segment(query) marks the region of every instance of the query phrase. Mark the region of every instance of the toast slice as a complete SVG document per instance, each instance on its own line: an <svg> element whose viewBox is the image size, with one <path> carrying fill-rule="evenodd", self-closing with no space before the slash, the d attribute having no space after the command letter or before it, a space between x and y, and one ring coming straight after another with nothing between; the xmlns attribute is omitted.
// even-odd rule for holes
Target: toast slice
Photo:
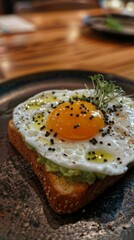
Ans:
<svg viewBox="0 0 134 240"><path fill-rule="evenodd" d="M45 168L45 166L40 163L37 162L38 154L33 150L29 149L23 140L22 136L21 135L14 126L12 120L9 121L8 129L8 133L9 139L12 144L23 157L28 161L32 168L34 172L38 177L42 185L45 194L46 194L48 201L50 205L54 211L60 214L69 214L74 212L81 208L90 202L103 192L106 189L112 185L119 179L124 175L124 174L116 176L110 177L112 176L109 176L104 179L99 179L93 184L73 182L74 181L68 181L65 177L59 176L53 173L47 172Z"/></svg>

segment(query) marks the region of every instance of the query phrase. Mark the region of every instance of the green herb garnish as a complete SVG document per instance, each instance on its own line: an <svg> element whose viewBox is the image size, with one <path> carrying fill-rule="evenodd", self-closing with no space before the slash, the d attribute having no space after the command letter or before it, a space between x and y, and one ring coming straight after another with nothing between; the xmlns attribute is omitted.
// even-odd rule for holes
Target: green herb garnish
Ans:
<svg viewBox="0 0 134 240"><path fill-rule="evenodd" d="M123 27L119 20L116 19L110 16L109 16L105 19L104 24L108 29L113 30L119 32L123 31Z"/></svg>
<svg viewBox="0 0 134 240"><path fill-rule="evenodd" d="M94 92L92 96L92 103L98 107L99 109L103 109L107 107L109 102L113 101L111 100L115 100L120 96L122 96L124 92L121 87L117 86L111 81L106 81L103 76L104 75L99 74L89 77L92 81L94 89ZM119 106L119 103L118 104Z"/></svg>

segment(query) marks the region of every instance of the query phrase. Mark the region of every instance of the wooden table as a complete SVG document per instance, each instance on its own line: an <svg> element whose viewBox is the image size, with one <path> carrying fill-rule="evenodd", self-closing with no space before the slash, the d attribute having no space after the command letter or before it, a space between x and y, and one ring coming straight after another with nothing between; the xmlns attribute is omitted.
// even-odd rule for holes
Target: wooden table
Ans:
<svg viewBox="0 0 134 240"><path fill-rule="evenodd" d="M0 37L0 66L1 72L0 76L1 82L6 81L18 76L41 71L63 69L70 69L93 70L99 72L103 72L121 75L121 76L126 77L134 81L134 45L132 41L124 41L105 38L93 33L92 31L88 30L88 33L83 32L82 27L82 18L88 14L93 15L104 13L106 11L98 8L93 10L69 11L60 12L38 13L21 14L21 16L37 25L37 31L30 33L12 35Z"/></svg>

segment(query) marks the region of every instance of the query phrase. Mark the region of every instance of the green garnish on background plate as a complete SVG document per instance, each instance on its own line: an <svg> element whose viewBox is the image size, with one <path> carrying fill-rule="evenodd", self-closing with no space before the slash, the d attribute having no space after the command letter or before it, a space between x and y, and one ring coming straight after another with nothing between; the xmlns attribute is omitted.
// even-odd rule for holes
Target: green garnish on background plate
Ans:
<svg viewBox="0 0 134 240"><path fill-rule="evenodd" d="M113 30L118 32L122 32L123 30L123 26L119 20L113 17L109 16L107 18L106 16L106 20L105 18L104 24L109 30Z"/></svg>

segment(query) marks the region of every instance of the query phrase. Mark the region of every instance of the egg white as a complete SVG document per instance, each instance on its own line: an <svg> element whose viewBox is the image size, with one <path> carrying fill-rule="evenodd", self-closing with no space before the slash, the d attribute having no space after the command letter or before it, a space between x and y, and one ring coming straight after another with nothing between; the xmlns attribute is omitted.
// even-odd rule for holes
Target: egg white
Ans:
<svg viewBox="0 0 134 240"><path fill-rule="evenodd" d="M79 169L85 171L102 173L106 175L116 175L124 173L128 168L128 164L134 161L134 107L131 99L126 97L122 97L123 105L122 110L118 110L118 114L115 112L109 114L109 120L114 121L114 123L111 127L110 133L102 137L102 133L99 133L95 136L94 136L97 142L95 145L89 139L81 141L68 141L70 140L63 141L57 137L53 137L54 133L52 131L48 136L48 131L45 127L43 130L40 130L40 126L44 126L49 113L54 109L52 108L58 106L59 102L65 101L69 101L70 98L74 96L80 96L84 95L88 97L92 95L94 90L82 89L77 90L55 90L45 91L38 94L20 104L14 109L13 116L13 122L15 126L22 135L26 143L33 147L40 155L61 166L72 169ZM100 150L108 153L112 155L113 160L102 163L87 160L87 153L90 151L100 151ZM41 113L41 121L39 125L35 123L36 116L39 116ZM107 131L108 126L104 126L103 132ZM109 104L110 107L116 103L113 102ZM53 144L51 144L53 140ZM54 150L53 152L52 147Z"/></svg>

